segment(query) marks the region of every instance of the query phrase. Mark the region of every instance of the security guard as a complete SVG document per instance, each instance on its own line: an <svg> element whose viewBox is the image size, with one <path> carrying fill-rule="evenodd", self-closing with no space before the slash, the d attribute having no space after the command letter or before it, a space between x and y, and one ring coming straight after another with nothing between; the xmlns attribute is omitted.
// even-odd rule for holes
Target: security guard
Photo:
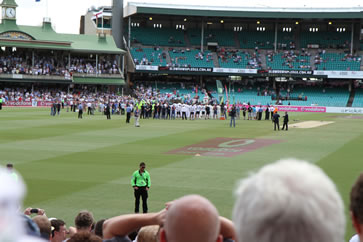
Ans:
<svg viewBox="0 0 363 242"><path fill-rule="evenodd" d="M151 183L150 177L149 173L145 170L146 164L142 161L139 166L139 170L137 170L133 173L131 181L131 184L134 190L135 202L135 213L139 213L140 195L142 198L143 213L147 213L148 211L147 201L148 195L148 191L150 187Z"/></svg>

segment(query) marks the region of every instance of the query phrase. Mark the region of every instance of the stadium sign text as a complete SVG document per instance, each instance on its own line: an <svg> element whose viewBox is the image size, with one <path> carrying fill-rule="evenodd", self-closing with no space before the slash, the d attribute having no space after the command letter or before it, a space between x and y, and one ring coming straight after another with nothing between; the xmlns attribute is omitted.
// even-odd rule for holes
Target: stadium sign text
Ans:
<svg viewBox="0 0 363 242"><path fill-rule="evenodd" d="M158 71L158 66L142 65L136 65L136 70L141 70L154 71Z"/></svg>
<svg viewBox="0 0 363 242"><path fill-rule="evenodd" d="M312 75L313 73L313 71L294 70L269 70L268 73L271 74L279 74L296 75Z"/></svg>
<svg viewBox="0 0 363 242"><path fill-rule="evenodd" d="M213 68L213 72L218 73L234 73L251 74L257 74L257 69L245 69L229 68Z"/></svg>
<svg viewBox="0 0 363 242"><path fill-rule="evenodd" d="M169 67L168 70L171 71L175 71L192 72L212 72L212 68L193 67Z"/></svg>

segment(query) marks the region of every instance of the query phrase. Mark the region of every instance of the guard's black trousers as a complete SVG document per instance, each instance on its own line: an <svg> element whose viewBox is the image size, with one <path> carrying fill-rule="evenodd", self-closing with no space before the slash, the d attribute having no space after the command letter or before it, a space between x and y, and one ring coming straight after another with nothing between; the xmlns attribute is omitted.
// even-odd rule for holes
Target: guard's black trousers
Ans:
<svg viewBox="0 0 363 242"><path fill-rule="evenodd" d="M143 213L147 213L148 211L147 201L148 195L148 190L147 192L146 187L138 187L137 191L136 189L134 190L135 202L135 213L139 213L140 196L141 198L142 196L142 201Z"/></svg>

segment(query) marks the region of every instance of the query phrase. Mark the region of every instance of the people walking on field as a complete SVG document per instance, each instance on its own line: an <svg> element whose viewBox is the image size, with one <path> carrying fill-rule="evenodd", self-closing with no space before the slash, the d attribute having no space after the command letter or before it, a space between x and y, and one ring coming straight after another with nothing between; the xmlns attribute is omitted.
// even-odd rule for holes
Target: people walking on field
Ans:
<svg viewBox="0 0 363 242"><path fill-rule="evenodd" d="M111 116L110 103L107 103L106 107L105 112L107 119L111 119Z"/></svg>
<svg viewBox="0 0 363 242"><path fill-rule="evenodd" d="M252 108L249 104L248 108L247 112L248 110L248 120L252 120Z"/></svg>
<svg viewBox="0 0 363 242"><path fill-rule="evenodd" d="M236 109L235 105L233 105L231 111L230 109L229 115L231 120L230 121L230 127L232 127L232 122L233 124L234 129L235 127L235 121L236 113Z"/></svg>
<svg viewBox="0 0 363 242"><path fill-rule="evenodd" d="M273 121L273 117L275 108L272 106L270 106L269 109L271 115L272 123Z"/></svg>
<svg viewBox="0 0 363 242"><path fill-rule="evenodd" d="M126 111L126 123L130 123L130 120L132 109L129 104L127 104Z"/></svg>
<svg viewBox="0 0 363 242"><path fill-rule="evenodd" d="M135 127L140 127L139 121L140 119L140 110L137 105L134 112L135 123Z"/></svg>
<svg viewBox="0 0 363 242"><path fill-rule="evenodd" d="M265 120L269 120L270 113L269 108L269 106L267 106L265 112Z"/></svg>
<svg viewBox="0 0 363 242"><path fill-rule="evenodd" d="M82 119L83 111L83 104L80 102L79 101L78 110L79 110L78 115L78 119Z"/></svg>
<svg viewBox="0 0 363 242"><path fill-rule="evenodd" d="M283 115L284 120L283 121L283 125L282 129L283 131L286 126L286 132L288 129L288 125L289 119L288 114L286 111L284 117Z"/></svg>
<svg viewBox="0 0 363 242"><path fill-rule="evenodd" d="M280 115L277 113L279 112L275 112L273 116L274 128L275 132L276 130L276 126L279 131L280 129L279 125L279 121Z"/></svg>

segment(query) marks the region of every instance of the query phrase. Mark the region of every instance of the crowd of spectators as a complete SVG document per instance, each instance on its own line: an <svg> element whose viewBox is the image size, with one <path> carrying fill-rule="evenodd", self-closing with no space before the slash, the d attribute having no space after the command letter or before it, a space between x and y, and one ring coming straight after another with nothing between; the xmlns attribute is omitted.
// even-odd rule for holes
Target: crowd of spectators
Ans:
<svg viewBox="0 0 363 242"><path fill-rule="evenodd" d="M243 68L252 69L261 69L262 67L261 59L258 50L251 53L250 53L246 51L241 51L234 49L228 49L228 50L222 47L217 49L217 54L222 63L227 63L232 62L239 65L243 63L246 63L246 65L241 67Z"/></svg>
<svg viewBox="0 0 363 242"><path fill-rule="evenodd" d="M47 55L35 54L34 59L33 59L32 55L24 52L13 52L5 54L0 57L0 74L12 74L35 75L37 76L46 75L62 76L69 77L75 73L88 74L119 74L119 69L117 63L117 61L109 56L100 56L97 65L95 58L77 57L71 57L70 63L68 57L57 57L51 54Z"/></svg>
<svg viewBox="0 0 363 242"><path fill-rule="evenodd" d="M349 54L351 53L344 53L343 55L335 54L332 56L325 56L327 53L325 49L320 49L319 48L318 53L314 58L314 64L317 66L324 63L337 63L342 62L340 63L354 62L358 62L360 63L362 59L360 56ZM349 71L350 69L349 65L346 70ZM323 70L327 69L326 68L324 65Z"/></svg>
<svg viewBox="0 0 363 242"><path fill-rule="evenodd" d="M166 59L166 53L161 51L160 47L157 47L157 46L152 49L154 50L150 52L152 53L146 53L141 56L143 57L138 57L134 56L133 58L135 65L153 65L153 63L158 63L161 65ZM135 52L140 53L144 53L144 49L140 47L136 49L135 48Z"/></svg>
<svg viewBox="0 0 363 242"><path fill-rule="evenodd" d="M291 69L297 69L295 68L302 69L307 69L312 70L311 64L310 63L310 59L311 53L309 53L306 49L302 48L301 51L291 50L286 50L282 52L279 52L275 53L272 51L268 51L266 56L268 61L273 63L275 58L276 60L276 56L277 56L283 59L282 66L286 66ZM309 57L307 58L302 58L304 57Z"/></svg>
<svg viewBox="0 0 363 242"><path fill-rule="evenodd" d="M171 59L171 63L166 64L169 67L195 67L194 64L197 63L208 63L212 62L213 64L213 56L211 52L207 52L207 53L200 51L193 51L189 48L184 48L180 49L174 48L169 48L169 52L174 54L172 55L174 55ZM198 64L198 66L203 66L203 64Z"/></svg>
<svg viewBox="0 0 363 242"><path fill-rule="evenodd" d="M8 164L6 168L0 167L0 220L4 224L0 229L0 241L30 241L39 242L43 241L60 242L64 241L77 242L129 242L133 241L140 242L186 242L222 242L246 241L265 242L289 242L293 241L302 242L339 242L344 241L346 223L343 201L335 185L322 169L310 162L293 159L284 159L264 166L257 171L240 180L236 189L232 220L220 216L217 207L205 197L198 195L186 195L166 203L165 208L158 212L135 214L116 215L110 218L95 219L91 211L81 210L74 218L74 227L68 225L60 218L54 218L44 210L40 208L26 208L22 214L19 211L26 189L25 185L20 174L15 171L12 164ZM361 203L363 196L363 173L361 173L352 187L350 195L350 209L352 217L352 222L357 234L353 236L351 241L358 241L363 238L362 226L363 208Z"/></svg>

